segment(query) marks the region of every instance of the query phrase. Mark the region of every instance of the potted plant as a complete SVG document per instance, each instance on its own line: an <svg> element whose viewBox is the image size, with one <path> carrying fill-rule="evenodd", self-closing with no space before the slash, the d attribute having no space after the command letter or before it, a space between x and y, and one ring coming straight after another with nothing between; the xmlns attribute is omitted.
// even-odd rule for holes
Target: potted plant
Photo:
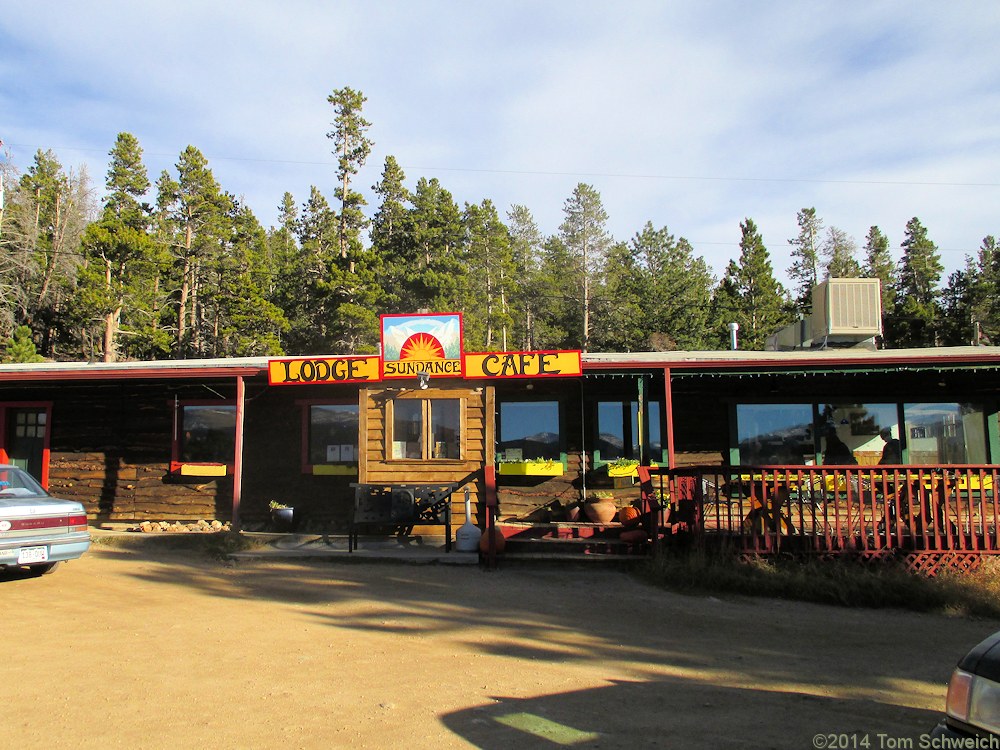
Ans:
<svg viewBox="0 0 1000 750"><path fill-rule="evenodd" d="M269 506L272 524L277 532L289 532L293 530L294 526L294 508L276 501L270 501Z"/></svg>
<svg viewBox="0 0 1000 750"><path fill-rule="evenodd" d="M604 524L610 523L615 517L617 513L617 508L614 498L613 493L606 491L596 491L589 496L584 506L584 511L588 519L593 523Z"/></svg>

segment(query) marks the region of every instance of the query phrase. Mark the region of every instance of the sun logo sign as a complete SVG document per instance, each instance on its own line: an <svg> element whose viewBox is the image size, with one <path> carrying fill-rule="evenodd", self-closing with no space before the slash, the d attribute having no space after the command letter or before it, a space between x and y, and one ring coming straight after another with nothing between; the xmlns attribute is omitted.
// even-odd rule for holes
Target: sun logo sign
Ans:
<svg viewBox="0 0 1000 750"><path fill-rule="evenodd" d="M462 352L462 319L459 313L443 314L387 315L381 316L382 338L383 379L443 376L460 377L464 375Z"/></svg>

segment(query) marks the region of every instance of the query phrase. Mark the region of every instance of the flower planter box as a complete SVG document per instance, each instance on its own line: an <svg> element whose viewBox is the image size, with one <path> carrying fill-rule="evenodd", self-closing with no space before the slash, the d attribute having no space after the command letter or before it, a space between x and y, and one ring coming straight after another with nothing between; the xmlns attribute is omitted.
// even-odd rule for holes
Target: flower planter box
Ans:
<svg viewBox="0 0 1000 750"><path fill-rule="evenodd" d="M614 478L635 477L637 474L638 463L629 465L615 465L611 463L606 464L608 476ZM656 468L658 464L652 463L649 467Z"/></svg>
<svg viewBox="0 0 1000 750"><path fill-rule="evenodd" d="M358 467L355 465L333 464L320 464L312 466L312 474L316 476L356 476L358 473Z"/></svg>
<svg viewBox="0 0 1000 750"><path fill-rule="evenodd" d="M498 464L498 474L509 476L547 476L556 477L564 475L564 469L562 461L533 461L511 462L502 462Z"/></svg>

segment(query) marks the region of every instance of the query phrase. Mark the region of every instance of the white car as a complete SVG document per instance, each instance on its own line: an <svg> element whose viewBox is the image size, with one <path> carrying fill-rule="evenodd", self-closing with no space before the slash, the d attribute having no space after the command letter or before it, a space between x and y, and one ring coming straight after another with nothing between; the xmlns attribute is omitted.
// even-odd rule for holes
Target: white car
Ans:
<svg viewBox="0 0 1000 750"><path fill-rule="evenodd" d="M81 503L51 497L30 474L15 466L0 465L0 570L13 567L25 567L38 574L50 573L59 562L78 558L89 549L91 541L86 512Z"/></svg>

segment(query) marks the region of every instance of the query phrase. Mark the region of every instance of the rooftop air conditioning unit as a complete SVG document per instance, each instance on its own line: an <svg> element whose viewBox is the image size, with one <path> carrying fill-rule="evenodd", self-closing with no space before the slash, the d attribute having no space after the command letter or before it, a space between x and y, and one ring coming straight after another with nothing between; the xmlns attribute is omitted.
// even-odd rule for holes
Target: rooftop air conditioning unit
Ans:
<svg viewBox="0 0 1000 750"><path fill-rule="evenodd" d="M819 342L848 344L874 338L882 334L882 315L880 279L832 278L815 286L813 292L813 306L809 321L809 337L815 344Z"/></svg>

